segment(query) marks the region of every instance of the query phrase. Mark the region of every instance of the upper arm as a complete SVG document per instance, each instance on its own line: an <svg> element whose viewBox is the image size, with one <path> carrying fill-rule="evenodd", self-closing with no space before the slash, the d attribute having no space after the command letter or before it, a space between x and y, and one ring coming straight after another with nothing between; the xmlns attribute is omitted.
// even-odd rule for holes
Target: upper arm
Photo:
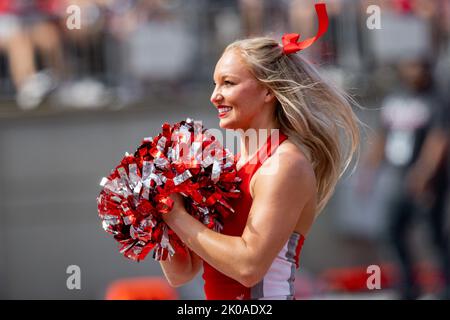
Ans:
<svg viewBox="0 0 450 320"><path fill-rule="evenodd" d="M316 195L316 184L314 172L308 161L302 156L297 153L280 153L277 160L272 161L272 165L277 166L276 170L268 170L266 174L258 174L253 188L254 198L247 222L242 237L247 246L249 263L257 269L252 270L260 275L265 273L294 230L304 206Z"/></svg>

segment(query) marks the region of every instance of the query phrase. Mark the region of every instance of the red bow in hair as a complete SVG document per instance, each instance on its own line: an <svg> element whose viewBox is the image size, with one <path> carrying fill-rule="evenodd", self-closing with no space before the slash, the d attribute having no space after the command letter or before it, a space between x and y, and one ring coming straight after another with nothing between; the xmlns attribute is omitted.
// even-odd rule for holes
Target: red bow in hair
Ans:
<svg viewBox="0 0 450 320"><path fill-rule="evenodd" d="M290 54L307 48L313 44L316 41L327 31L329 23L328 17L326 9L326 3L319 3L315 4L315 8L319 21L319 27L316 36L297 43L297 42L301 35L294 33L282 35L283 53L286 54Z"/></svg>

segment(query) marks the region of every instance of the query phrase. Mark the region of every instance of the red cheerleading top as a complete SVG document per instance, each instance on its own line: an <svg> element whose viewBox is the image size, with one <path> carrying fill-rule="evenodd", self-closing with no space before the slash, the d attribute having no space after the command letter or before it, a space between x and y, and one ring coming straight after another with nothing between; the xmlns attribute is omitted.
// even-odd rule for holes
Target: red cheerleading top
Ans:
<svg viewBox="0 0 450 320"><path fill-rule="evenodd" d="M263 279L253 287L246 287L237 281L223 274L203 260L203 274L205 295L207 300L233 300L237 299L241 300L256 299L295 299L294 284L295 276L295 272L299 265L299 256L305 237L295 231L291 236L275 259ZM238 170L237 175L242 179L241 186L241 197L230 202L235 211L224 222L222 234L233 236L242 236L247 220L253 200L250 193L250 182L252 177L266 159L271 156L278 146L288 138L280 131L278 142L269 135L267 142L257 151L255 162L254 157Z"/></svg>

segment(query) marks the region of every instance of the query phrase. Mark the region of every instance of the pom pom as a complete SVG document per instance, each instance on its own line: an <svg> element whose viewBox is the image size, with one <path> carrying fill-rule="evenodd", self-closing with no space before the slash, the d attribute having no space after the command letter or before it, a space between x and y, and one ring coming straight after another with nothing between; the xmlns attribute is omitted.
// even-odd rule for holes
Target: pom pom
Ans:
<svg viewBox="0 0 450 320"><path fill-rule="evenodd" d="M98 212L104 230L112 235L120 245L120 251L125 257L137 261L144 259L153 249L153 259L162 260L174 255L178 250L183 250L184 244L162 219L162 215L171 211L173 204L170 194L177 192L183 195L185 207L189 214L211 229L221 232L223 220L235 210L230 206L229 200L240 196L239 186L240 180L237 174L235 157L216 140L201 124L188 118L172 126L167 123L163 124L161 133L156 138L145 138L133 155L126 154L118 165L111 171L110 175L101 181L102 190L97 198Z"/></svg>

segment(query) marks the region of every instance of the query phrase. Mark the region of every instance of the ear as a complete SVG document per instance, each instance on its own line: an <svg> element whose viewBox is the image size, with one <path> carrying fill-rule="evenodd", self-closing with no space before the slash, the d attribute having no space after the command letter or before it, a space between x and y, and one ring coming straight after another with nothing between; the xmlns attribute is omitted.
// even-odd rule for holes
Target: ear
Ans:
<svg viewBox="0 0 450 320"><path fill-rule="evenodd" d="M266 93L264 101L267 103L273 102L275 100L275 96L273 92L271 92L273 91L269 89L265 89L267 90Z"/></svg>

